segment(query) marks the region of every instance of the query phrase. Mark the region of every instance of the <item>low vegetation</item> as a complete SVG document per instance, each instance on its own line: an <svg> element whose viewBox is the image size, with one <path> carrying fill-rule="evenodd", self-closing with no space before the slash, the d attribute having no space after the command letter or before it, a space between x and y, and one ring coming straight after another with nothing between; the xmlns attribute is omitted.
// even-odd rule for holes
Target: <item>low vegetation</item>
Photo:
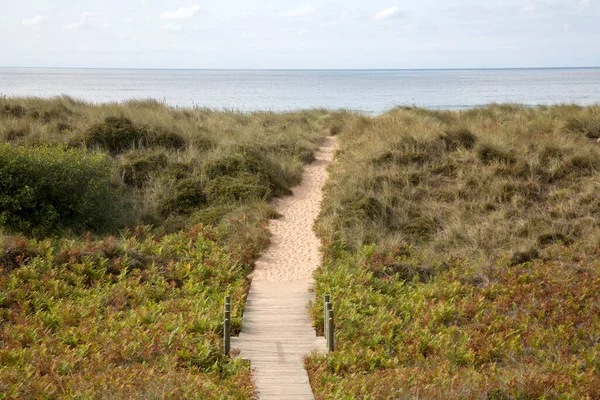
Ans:
<svg viewBox="0 0 600 400"><path fill-rule="evenodd" d="M259 252L269 242L266 219L276 217L267 200L290 193L324 135L338 134L340 144L317 229L324 245L325 264L316 275L317 302L312 306L316 326L323 327L321 294L331 293L337 317L337 348L334 354L311 356L305 361L317 398L528 399L600 399L600 303L600 223L600 107L559 106L531 108L513 105L496 105L457 112L401 107L376 117L316 110L281 114L222 112L200 109L173 109L153 100L96 106L62 96L51 100L0 98L0 399L47 398L251 398L253 390L249 365L221 355L221 318L223 294L232 294L233 332L240 329L248 275Z"/></svg>
<svg viewBox="0 0 600 400"><path fill-rule="evenodd" d="M329 356L310 356L306 365L318 398L526 399L600 399L600 328L598 294L600 290L600 202L600 146L597 142L600 107L565 106L529 108L513 105L494 105L460 112L399 108L377 117L353 116L339 129L341 147L328 183L318 231L324 243L325 265L316 275L318 297L331 293L337 317L337 351ZM312 309L317 326L322 326L322 303L319 299Z"/></svg>
<svg viewBox="0 0 600 400"><path fill-rule="evenodd" d="M121 104L92 105L66 97L47 100L32 98L0 99L0 319L0 399L47 398L249 398L253 391L249 365L221 356L223 295L232 294L233 331L239 330L248 281L246 277L261 249L269 242L266 220L275 216L267 200L287 193L300 180L303 163L309 162L322 137L329 134L337 115L321 110L281 114L222 112L200 109L174 110L155 101L134 101Z"/></svg>

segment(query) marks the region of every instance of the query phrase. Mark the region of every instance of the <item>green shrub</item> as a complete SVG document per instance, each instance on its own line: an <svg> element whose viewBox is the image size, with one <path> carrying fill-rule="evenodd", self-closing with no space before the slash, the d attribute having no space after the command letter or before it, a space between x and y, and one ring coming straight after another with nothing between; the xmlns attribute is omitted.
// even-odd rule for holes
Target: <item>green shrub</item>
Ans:
<svg viewBox="0 0 600 400"><path fill-rule="evenodd" d="M218 204L258 199L258 200L266 198L269 192L268 188L261 184L259 177L244 173L234 177L230 176L221 176L209 181L206 185L206 192L208 200L211 204Z"/></svg>
<svg viewBox="0 0 600 400"><path fill-rule="evenodd" d="M129 118L123 117L107 117L103 123L93 125L87 132L87 143L89 147L99 147L115 154L134 149L144 147L162 147L168 149L181 149L185 147L186 142L181 136L173 132L170 132L161 127L153 128L132 122Z"/></svg>
<svg viewBox="0 0 600 400"><path fill-rule="evenodd" d="M208 179L213 179L226 176L231 177L238 177L241 175L254 175L259 179L258 184L266 187L270 192L270 194L277 196L289 194L290 190L285 183L278 179L274 172L278 168L254 151L243 151L238 154L224 157L208 162L204 167L204 172Z"/></svg>
<svg viewBox="0 0 600 400"><path fill-rule="evenodd" d="M120 195L110 182L115 171L112 163L103 155L90 153L83 150L60 147L46 147L28 148L3 145L0 148L0 224L10 229L36 235L43 235L55 233L65 229L72 229L76 231L111 229L116 225L120 211Z"/></svg>
<svg viewBox="0 0 600 400"><path fill-rule="evenodd" d="M0 115L5 115L14 117L19 118L24 117L27 113L27 109L24 107L18 104L14 105L7 104L0 108Z"/></svg>
<svg viewBox="0 0 600 400"><path fill-rule="evenodd" d="M146 146L148 143L149 130L144 126L139 126L135 124L129 119L125 117L106 117L104 123L93 125L87 132L88 141L88 146L93 147L97 146L114 153L118 153L140 147Z"/></svg>
<svg viewBox="0 0 600 400"><path fill-rule="evenodd" d="M166 149L175 149L179 150L184 148L186 144L185 139L177 133L171 132L166 131L162 129L158 129L151 132L150 141L150 145L158 147L162 147Z"/></svg>
<svg viewBox="0 0 600 400"><path fill-rule="evenodd" d="M165 168L168 163L168 159L166 153L136 153L134 152L127 157L126 162L121 167L124 182L128 185L138 187L142 187L148 180L152 173L155 173Z"/></svg>
<svg viewBox="0 0 600 400"><path fill-rule="evenodd" d="M160 205L159 210L160 214L164 217L175 214L190 214L195 210L207 205L207 199L204 187L201 181L189 178L178 182L173 193Z"/></svg>

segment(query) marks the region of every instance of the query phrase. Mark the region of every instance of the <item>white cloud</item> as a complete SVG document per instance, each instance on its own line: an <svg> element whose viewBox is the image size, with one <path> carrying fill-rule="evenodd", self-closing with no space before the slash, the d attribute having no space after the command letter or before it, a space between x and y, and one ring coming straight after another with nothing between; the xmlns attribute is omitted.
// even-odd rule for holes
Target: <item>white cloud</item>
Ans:
<svg viewBox="0 0 600 400"><path fill-rule="evenodd" d="M162 26L163 29L171 31L180 31L182 30L182 26L179 24L172 23L168 23L168 24Z"/></svg>
<svg viewBox="0 0 600 400"><path fill-rule="evenodd" d="M131 17L127 17L123 19L123 22L126 23L131 23L133 22L133 18Z"/></svg>
<svg viewBox="0 0 600 400"><path fill-rule="evenodd" d="M304 6L304 7L280 13L279 16L284 17L304 17L309 16L315 13L317 8L313 7L315 6L309 5Z"/></svg>
<svg viewBox="0 0 600 400"><path fill-rule="evenodd" d="M384 20L389 19L396 18L400 16L400 11L399 7L395 6L393 6L381 11L374 16L375 20Z"/></svg>
<svg viewBox="0 0 600 400"><path fill-rule="evenodd" d="M23 25L28 26L33 26L38 24L42 22L46 17L41 15L37 15L29 19L24 19L21 21Z"/></svg>
<svg viewBox="0 0 600 400"><path fill-rule="evenodd" d="M176 10L164 11L160 16L160 20L181 19L185 19L191 17L195 15L200 11L201 7L198 5L194 5L189 7L182 7Z"/></svg>
<svg viewBox="0 0 600 400"><path fill-rule="evenodd" d="M85 24L85 22L82 18L81 20L74 22L68 24L63 27L66 30L72 30L80 28L84 26Z"/></svg>

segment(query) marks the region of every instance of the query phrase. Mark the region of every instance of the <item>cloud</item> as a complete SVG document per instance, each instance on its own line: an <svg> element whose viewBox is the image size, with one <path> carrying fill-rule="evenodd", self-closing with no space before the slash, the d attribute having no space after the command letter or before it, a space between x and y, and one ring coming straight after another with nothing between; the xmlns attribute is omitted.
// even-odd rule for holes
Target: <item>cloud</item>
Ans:
<svg viewBox="0 0 600 400"><path fill-rule="evenodd" d="M200 11L201 7L198 5L194 5L189 7L182 7L176 10L165 11L160 15L160 19L163 20L180 19L184 19L189 18L195 15Z"/></svg>
<svg viewBox="0 0 600 400"><path fill-rule="evenodd" d="M37 15L29 19L24 19L21 21L23 25L28 26L33 26L38 24L42 22L46 17L41 15Z"/></svg>
<svg viewBox="0 0 600 400"><path fill-rule="evenodd" d="M280 13L279 16L282 17L304 17L309 16L315 13L317 8L313 7L315 6L309 5L304 6L304 7Z"/></svg>
<svg viewBox="0 0 600 400"><path fill-rule="evenodd" d="M63 27L66 30L72 30L80 28L84 26L85 24L85 22L82 18L81 20L74 22L68 24Z"/></svg>
<svg viewBox="0 0 600 400"><path fill-rule="evenodd" d="M163 29L175 32L177 31L181 31L182 29L182 25L174 23L169 23L167 24L162 26Z"/></svg>
<svg viewBox="0 0 600 400"><path fill-rule="evenodd" d="M401 16L400 10L398 6L394 6L383 10L376 14L374 18L376 20L383 20L396 18Z"/></svg>
<svg viewBox="0 0 600 400"><path fill-rule="evenodd" d="M95 14L91 12L83 12L78 14L80 20L72 22L63 26L63 29L68 30L73 30L78 29L84 27L91 27L88 23L89 19L95 16ZM101 26L104 27L106 26Z"/></svg>

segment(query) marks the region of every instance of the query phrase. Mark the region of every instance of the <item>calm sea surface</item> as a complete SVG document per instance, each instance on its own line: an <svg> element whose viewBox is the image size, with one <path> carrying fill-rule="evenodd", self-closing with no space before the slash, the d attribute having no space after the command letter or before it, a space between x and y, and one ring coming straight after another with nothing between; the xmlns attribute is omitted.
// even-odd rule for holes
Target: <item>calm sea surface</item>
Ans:
<svg viewBox="0 0 600 400"><path fill-rule="evenodd" d="M563 103L591 104L600 103L600 68L462 70L202 70L68 69L25 68L0 68L0 96L35 96L46 97L64 94L94 102L112 102L133 99L156 98L174 106L189 107L196 106L247 111L260 110L272 110L276 111L320 107L333 109L346 108L372 113L379 113L398 105L413 105L430 108L457 109L498 102L510 102L531 105Z"/></svg>

